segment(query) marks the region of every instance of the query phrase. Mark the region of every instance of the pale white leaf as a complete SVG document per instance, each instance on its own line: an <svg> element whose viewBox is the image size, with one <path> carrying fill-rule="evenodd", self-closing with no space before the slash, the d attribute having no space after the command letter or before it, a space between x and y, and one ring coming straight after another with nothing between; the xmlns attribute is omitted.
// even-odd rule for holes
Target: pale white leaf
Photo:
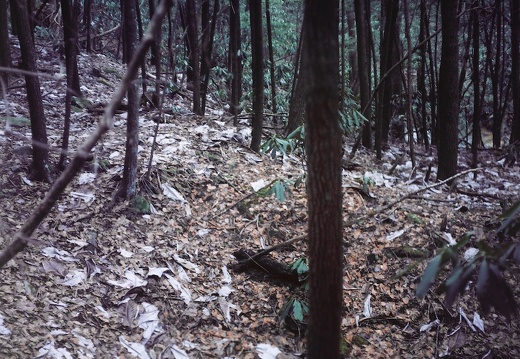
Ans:
<svg viewBox="0 0 520 359"><path fill-rule="evenodd" d="M480 251L476 248L472 247L470 248L469 248L465 251L463 256L464 256L465 261L469 261L473 259L477 254Z"/></svg>
<svg viewBox="0 0 520 359"><path fill-rule="evenodd" d="M148 270L147 277L152 276L156 276L160 277L162 276L164 272L169 270L169 268L165 267L149 267Z"/></svg>
<svg viewBox="0 0 520 359"><path fill-rule="evenodd" d="M96 174L95 173L87 172L82 172L78 177L78 181L80 185L84 184L91 183L95 180L96 176Z"/></svg>
<svg viewBox="0 0 520 359"><path fill-rule="evenodd" d="M63 281L62 281L58 283L67 286L75 286L85 281L86 277L84 270L76 270L73 272L71 272L66 275Z"/></svg>
<svg viewBox="0 0 520 359"><path fill-rule="evenodd" d="M391 233L386 236L386 240L391 241L399 237L403 234L405 233L406 229L404 228L402 229Z"/></svg>
<svg viewBox="0 0 520 359"><path fill-rule="evenodd" d="M276 359L276 358L281 352L278 348L266 343L262 343L257 345L255 349L258 354L260 359Z"/></svg>
<svg viewBox="0 0 520 359"><path fill-rule="evenodd" d="M144 252L149 253L155 250L156 249L152 246L143 246L139 249Z"/></svg>
<svg viewBox="0 0 520 359"><path fill-rule="evenodd" d="M231 276L228 271L226 266L222 266L222 270L224 278L223 277L223 282L230 284L232 280Z"/></svg>
<svg viewBox="0 0 520 359"><path fill-rule="evenodd" d="M0 335L7 336L11 335L11 330L5 326L4 325L4 318L1 313L0 316Z"/></svg>
<svg viewBox="0 0 520 359"><path fill-rule="evenodd" d="M119 252L123 257L127 258L131 258L133 255L133 253L123 248L121 248L120 247Z"/></svg>
<svg viewBox="0 0 520 359"><path fill-rule="evenodd" d="M41 250L41 251L45 256L53 258L57 258L63 261L70 262L78 261L78 259L73 257L70 253L64 250L60 250L56 248L52 247L46 247Z"/></svg>
<svg viewBox="0 0 520 359"><path fill-rule="evenodd" d="M227 301L222 297L219 297L218 301L223 315L227 323L231 322L231 318L230 311L232 309L236 309L236 305L233 304Z"/></svg>
<svg viewBox="0 0 520 359"><path fill-rule="evenodd" d="M484 322L481 318L479 314L476 312L474 312L473 321L474 326L481 330L482 332L486 331L484 329Z"/></svg>
<svg viewBox="0 0 520 359"><path fill-rule="evenodd" d="M185 270L182 266L178 265L177 269L178 271L178 275L179 279L185 282L191 283L191 278L190 278Z"/></svg>
<svg viewBox="0 0 520 359"><path fill-rule="evenodd" d="M191 292L186 288L181 285L180 282L175 279L175 278L168 274L164 274L168 280L169 284L176 290L180 292L180 295L183 300L186 304L190 303L192 299L191 296Z"/></svg>
<svg viewBox="0 0 520 359"><path fill-rule="evenodd" d="M227 297L234 289L227 285L224 285L224 286L220 288L219 293L218 291L219 296L223 297Z"/></svg>
<svg viewBox="0 0 520 359"><path fill-rule="evenodd" d="M439 325L440 321L437 319L429 323L425 324L420 327L420 332L428 331L430 329L435 326Z"/></svg>
<svg viewBox="0 0 520 359"><path fill-rule="evenodd" d="M93 341L87 338L80 334L78 329L74 329L71 331L72 335L78 340L76 342L78 343L80 347L84 348L87 352L88 357L94 358L93 357L92 353L93 355L96 351L96 347L94 345Z"/></svg>
<svg viewBox="0 0 520 359"><path fill-rule="evenodd" d="M256 192L268 185L268 181L267 183L264 179L260 179L258 180L250 183L250 184L254 191Z"/></svg>
<svg viewBox="0 0 520 359"><path fill-rule="evenodd" d="M363 313L364 317L368 318L371 317L372 311L371 305L370 303L371 299L371 295L369 293L366 298L364 304L364 308Z"/></svg>
<svg viewBox="0 0 520 359"><path fill-rule="evenodd" d="M176 254L174 254L173 257L174 260L183 267L198 274L200 273L200 271L197 265L182 258Z"/></svg>
<svg viewBox="0 0 520 359"><path fill-rule="evenodd" d="M151 359L144 345L140 343L131 342L127 341L124 337L120 336L119 340L123 347L127 349L130 354L141 359Z"/></svg>
<svg viewBox="0 0 520 359"><path fill-rule="evenodd" d="M179 347L175 345L172 345L170 348L171 352L173 355L175 359L190 359L187 353Z"/></svg>
<svg viewBox="0 0 520 359"><path fill-rule="evenodd" d="M56 348L55 345L54 341L51 341L46 343L43 347L38 350L38 354L37 357L40 357L54 359L72 359L74 358L71 353L69 353L67 349L63 348Z"/></svg>
<svg viewBox="0 0 520 359"><path fill-rule="evenodd" d="M99 306L95 306L95 308L103 317L108 319L109 318L111 317L111 314L102 307L103 306L97 305Z"/></svg>
<svg viewBox="0 0 520 359"><path fill-rule="evenodd" d="M459 307L459 313L464 320L465 320L468 325L472 330L472 331L476 331L476 329L471 322L467 316L462 308L463 307Z"/></svg>
<svg viewBox="0 0 520 359"><path fill-rule="evenodd" d="M184 198L181 193L171 186L165 183L164 182L161 186L164 195L173 200L178 201L182 203L186 203L187 202Z"/></svg>
<svg viewBox="0 0 520 359"><path fill-rule="evenodd" d="M95 198L95 195L92 193L87 193L71 191L70 194L73 198L80 199L87 203L93 202Z"/></svg>
<svg viewBox="0 0 520 359"><path fill-rule="evenodd" d="M28 179L27 177L23 176L22 175L22 179L24 183L30 186L33 186L33 182Z"/></svg>

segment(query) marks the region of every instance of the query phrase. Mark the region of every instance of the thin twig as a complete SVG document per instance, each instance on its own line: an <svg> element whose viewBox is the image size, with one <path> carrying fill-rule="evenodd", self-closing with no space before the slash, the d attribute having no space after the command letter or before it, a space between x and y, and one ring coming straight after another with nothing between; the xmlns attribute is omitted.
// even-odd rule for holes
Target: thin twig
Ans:
<svg viewBox="0 0 520 359"><path fill-rule="evenodd" d="M15 235L13 240L4 248L0 254L0 269L17 254L25 249L29 243L29 240L38 226L47 216L67 186L79 171L85 162L85 153L89 153L99 140L109 129L113 127L113 119L115 112L125 95L129 86L141 63L144 58L149 47L154 40L154 33L160 29L160 24L167 11L172 4L172 0L168 0L160 2L146 32L136 50L135 54L127 68L126 72L110 102L105 109L104 115L98 124L96 129L75 154L72 160L61 175L53 184L43 199Z"/></svg>

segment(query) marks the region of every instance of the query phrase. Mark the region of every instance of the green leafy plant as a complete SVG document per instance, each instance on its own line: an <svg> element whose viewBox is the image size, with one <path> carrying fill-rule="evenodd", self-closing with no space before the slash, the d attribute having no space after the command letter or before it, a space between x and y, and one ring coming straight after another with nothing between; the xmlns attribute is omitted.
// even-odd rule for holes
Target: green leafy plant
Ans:
<svg viewBox="0 0 520 359"><path fill-rule="evenodd" d="M304 282L308 277L309 272L309 268L307 262L307 258L299 258L289 266L289 270L297 275L298 279L300 282Z"/></svg>
<svg viewBox="0 0 520 359"><path fill-rule="evenodd" d="M437 293L445 293L445 302L446 306L452 306L459 294L463 292L471 279L477 274L478 278L476 282L476 294L484 314L488 314L492 306L500 314L509 319L518 312L518 306L513 293L502 272L513 264L520 265L520 243L511 243L503 247L497 248L491 248L486 240L482 240L477 243L478 251L473 255L463 260L459 258L458 252L469 243L473 233L468 231L455 245L445 247L439 250L436 256L430 261L425 270L416 291L417 296L421 298L425 297L429 290L448 263L453 263L451 272L438 288ZM514 204L499 217L501 224L493 234L497 235L503 233L516 235L520 226L520 201Z"/></svg>
<svg viewBox="0 0 520 359"><path fill-rule="evenodd" d="M290 192L291 188L292 187L296 188L302 184L304 176L300 176L294 181L283 179L276 180L272 182L268 185L261 189L257 191L257 195L265 197L270 195L274 195L279 201L285 201L286 197L286 192Z"/></svg>
<svg viewBox="0 0 520 359"><path fill-rule="evenodd" d="M285 322L289 325L293 326L294 324L298 328L302 328L305 324L305 318L309 311L307 301L301 300L294 298L290 298L285 304L282 308L279 318L280 323Z"/></svg>

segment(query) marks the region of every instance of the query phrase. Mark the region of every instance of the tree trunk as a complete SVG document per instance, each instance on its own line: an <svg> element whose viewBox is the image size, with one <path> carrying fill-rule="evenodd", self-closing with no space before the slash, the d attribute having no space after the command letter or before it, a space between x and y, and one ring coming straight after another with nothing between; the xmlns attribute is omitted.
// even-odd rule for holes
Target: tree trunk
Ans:
<svg viewBox="0 0 520 359"><path fill-rule="evenodd" d="M116 197L120 197L126 199L132 199L137 193L137 165L138 143L139 91L136 81L132 81L129 86L127 95L128 99L127 129L126 138L125 158L124 162L123 177L118 191ZM135 1L125 1L122 14L125 27L123 44L126 47L124 51L129 62L135 53L137 42L137 10Z"/></svg>
<svg viewBox="0 0 520 359"><path fill-rule="evenodd" d="M261 142L263 121L264 101L264 93L263 60L263 42L262 19L262 5L261 1L255 0L250 0L250 14L251 34L252 66L253 92L253 105L252 136L250 148L255 152L259 152Z"/></svg>
<svg viewBox="0 0 520 359"><path fill-rule="evenodd" d="M472 59L473 63L473 91L474 89L473 98L474 103L473 105L472 138L472 168L477 168L478 164L478 149L481 142L480 119L481 115L480 94L480 53L479 20L479 15L480 11L479 4L479 0L473 0L473 9L471 10L473 38L473 55Z"/></svg>
<svg viewBox="0 0 520 359"><path fill-rule="evenodd" d="M370 95L370 59L369 36L368 27L369 29L367 2L360 0L354 0L355 14L357 34L357 45L358 67L360 90L360 102L363 116L368 120L363 127L362 138L362 145L367 148L372 148L371 119L371 107L369 103Z"/></svg>
<svg viewBox="0 0 520 359"><path fill-rule="evenodd" d="M398 43L399 39L398 34L398 20L399 0L386 0L384 3L384 32L382 36L381 45L380 75L383 82L382 89L378 97L376 121L376 128L375 139L376 155L379 160L382 156L382 146L388 142L389 127L392 114L392 97L399 91L395 83L399 81L400 71L394 71L385 80L384 76L389 69L399 60Z"/></svg>
<svg viewBox="0 0 520 359"><path fill-rule="evenodd" d="M11 67L11 57L9 37L8 30L8 17L7 10L8 0L0 0L0 66L5 67ZM7 72L0 72L0 76L5 85L5 90L7 90L9 80L9 76Z"/></svg>
<svg viewBox="0 0 520 359"><path fill-rule="evenodd" d="M213 13L210 21L209 16L209 0L208 1L208 8L207 10L208 24L204 26L204 32L202 44L202 50L201 81L201 113L205 114L207 95L207 91L209 84L210 73L213 53L214 36L217 22L217 18L220 8L220 0L214 0Z"/></svg>
<svg viewBox="0 0 520 359"><path fill-rule="evenodd" d="M442 36L441 62L439 76L439 93L438 112L439 116L438 127L438 134L439 138L438 149L438 180L444 180L456 174L457 170L458 148L459 93L458 88L459 69L458 64L459 57L458 52L458 20L457 16L458 0L441 0Z"/></svg>
<svg viewBox="0 0 520 359"><path fill-rule="evenodd" d="M193 73L192 83L193 85L193 112L196 114L200 114L200 61L199 62L200 54L198 40L198 25L195 0L186 0L187 30L190 56L189 57L189 65L192 69Z"/></svg>
<svg viewBox="0 0 520 359"><path fill-rule="evenodd" d="M513 92L513 116L510 143L515 143L520 149L520 69L520 2L517 0L511 0L511 31L512 35L511 40L512 51L511 49L512 61L512 72L511 72Z"/></svg>
<svg viewBox="0 0 520 359"><path fill-rule="evenodd" d="M39 77L26 74L25 78L31 123L31 129L33 145L32 152L33 156L29 174L30 179L51 182L46 127L46 121L40 88ZM28 9L25 1L19 1L11 0L11 6L17 20L18 30L22 60L22 68L33 73L37 73L36 55L30 26Z"/></svg>
<svg viewBox="0 0 520 359"><path fill-rule="evenodd" d="M308 161L308 178L307 182L308 204L308 231L310 267L309 284L309 324L307 334L307 358L312 359L319 358L336 359L340 358L340 328L342 313L342 284L343 280L342 227L341 135L338 114L339 52L338 36L339 16L339 0L323 2L318 0L307 0L305 4L304 39L308 51L303 52L308 66L306 100L307 123L306 128L306 141Z"/></svg>
<svg viewBox="0 0 520 359"><path fill-rule="evenodd" d="M287 124L286 135L289 135L302 125L305 119L305 98L306 64L304 64L305 58L303 54L306 51L304 47L306 43L304 40L304 30L305 24L303 24L300 33L300 37L295 59L294 74L290 98L288 122Z"/></svg>
<svg viewBox="0 0 520 359"><path fill-rule="evenodd" d="M62 151L58 165L59 170L63 170L66 164L70 126L71 106L72 96L80 96L79 73L77 65L77 27L79 0L75 0L72 6L70 0L61 0L61 5L63 22L64 42L66 62L67 88L65 98L65 110L64 129L62 139Z"/></svg>
<svg viewBox="0 0 520 359"><path fill-rule="evenodd" d="M272 37L272 33L271 16L270 9L269 0L266 0L266 21L268 41L268 47L270 70L270 74L271 96L271 104L273 113L277 113L276 91L275 72L275 67L273 50Z"/></svg>
<svg viewBox="0 0 520 359"><path fill-rule="evenodd" d="M237 119L236 115L240 113L242 109L240 104L242 95L242 61L241 36L240 13L240 0L231 0L229 19L230 32L229 39L229 72L232 76L231 85L231 93L230 110L231 114L235 115L235 119L234 124L237 125Z"/></svg>

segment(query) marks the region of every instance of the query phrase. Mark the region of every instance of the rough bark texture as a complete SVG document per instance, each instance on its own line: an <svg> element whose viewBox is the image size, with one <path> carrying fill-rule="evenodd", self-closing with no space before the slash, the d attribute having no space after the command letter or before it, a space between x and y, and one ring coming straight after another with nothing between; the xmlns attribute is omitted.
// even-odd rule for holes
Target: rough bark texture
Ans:
<svg viewBox="0 0 520 359"><path fill-rule="evenodd" d="M305 30L304 40L308 45L308 50L303 55L307 57L308 71L306 98L308 173L307 191L309 220L308 229L310 266L309 286L309 320L307 349L309 358L340 358L340 331L342 300L342 213L341 164L341 132L339 126L338 107L339 59L338 37L339 7L339 0L323 2L318 0L306 0L305 5Z"/></svg>
<svg viewBox="0 0 520 359"><path fill-rule="evenodd" d="M138 84L134 81L129 84L127 93L128 101L127 132L124 167L123 172L123 176L120 188L117 195L120 197L128 199L135 197L137 190L137 162L138 140L139 95ZM137 41L137 28L136 1L128 1L124 3L123 14L125 27L124 38L125 53L127 54L129 59L133 58L136 49Z"/></svg>
<svg viewBox="0 0 520 359"><path fill-rule="evenodd" d="M357 45L358 67L360 90L360 98L362 113L369 121L363 126L362 141L363 146L367 148L372 148L371 129L370 121L371 113L371 109L369 105L370 93L370 56L368 24L368 14L367 3L362 0L354 0L355 14L357 34Z"/></svg>
<svg viewBox="0 0 520 359"><path fill-rule="evenodd" d="M383 82L382 89L378 97L378 106L377 106L375 143L378 159L382 158L382 146L388 142L389 127L393 109L392 102L392 97L400 90L398 85L401 80L399 71L392 72L386 79L383 77L390 68L399 61L398 40L399 42L398 29L398 20L399 0L386 0L384 3L384 30L381 47L380 74Z"/></svg>
<svg viewBox="0 0 520 359"><path fill-rule="evenodd" d="M512 56L512 71L511 75L512 77L513 99L513 113L512 128L510 142L513 143L520 140L520 65L520 1L516 0L512 0L511 5L511 27L512 39L511 37L512 48L511 52Z"/></svg>
<svg viewBox="0 0 520 359"><path fill-rule="evenodd" d="M0 66L6 67L10 67L11 62L10 47L8 32L7 9L8 0L0 0ZM5 84L7 89L8 83L8 79L9 77L7 72L0 72L0 75Z"/></svg>
<svg viewBox="0 0 520 359"><path fill-rule="evenodd" d="M254 0L250 0L250 12L251 34L252 62L253 96L253 109L251 149L259 153L262 133L264 102L264 88L263 65L263 42L262 19L262 5L261 1Z"/></svg>
<svg viewBox="0 0 520 359"><path fill-rule="evenodd" d="M40 89L39 77L27 75L25 77L31 124L31 129L33 145L32 155L33 155L30 171L30 176L32 180L50 181L50 170L48 160L48 149L46 129L46 121ZM25 1L11 1L12 10L18 20L18 34L22 58L22 69L36 73L37 72L36 55L30 26L28 9Z"/></svg>
<svg viewBox="0 0 520 359"><path fill-rule="evenodd" d="M439 116L438 125L438 180L442 180L450 177L457 173L458 147L459 94L458 87L459 70L458 61L459 57L458 52L458 20L457 15L458 1L450 0L441 0L442 34L441 62L439 76L439 93L438 112Z"/></svg>
<svg viewBox="0 0 520 359"><path fill-rule="evenodd" d="M199 62L200 55L198 39L198 25L196 8L195 4L195 0L187 0L186 5L187 21L187 30L189 45L189 50L190 54L189 58L191 67L193 71L193 112L196 114L200 114L200 60Z"/></svg>
<svg viewBox="0 0 520 359"><path fill-rule="evenodd" d="M241 37L240 12L240 0L231 0L230 11L229 18L230 16L229 56L229 71L232 75L231 86L230 112L235 115L241 112L241 107L240 103L242 95L242 60Z"/></svg>

